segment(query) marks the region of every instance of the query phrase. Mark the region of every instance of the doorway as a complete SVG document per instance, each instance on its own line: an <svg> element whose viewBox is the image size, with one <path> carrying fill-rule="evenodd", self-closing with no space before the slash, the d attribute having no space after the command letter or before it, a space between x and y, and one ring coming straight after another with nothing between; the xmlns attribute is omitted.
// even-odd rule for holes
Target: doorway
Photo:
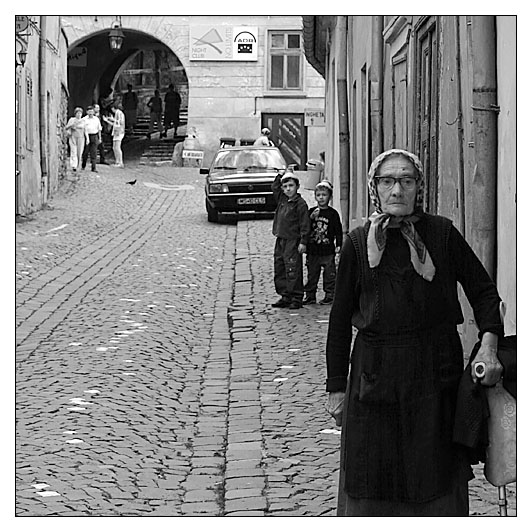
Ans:
<svg viewBox="0 0 532 532"><path fill-rule="evenodd" d="M274 144L278 147L286 161L287 165L295 164L297 169L302 170L306 170L307 155L307 129L304 123L304 113L272 113L274 114L263 113L261 119L261 128L267 127L271 132L270 137Z"/></svg>

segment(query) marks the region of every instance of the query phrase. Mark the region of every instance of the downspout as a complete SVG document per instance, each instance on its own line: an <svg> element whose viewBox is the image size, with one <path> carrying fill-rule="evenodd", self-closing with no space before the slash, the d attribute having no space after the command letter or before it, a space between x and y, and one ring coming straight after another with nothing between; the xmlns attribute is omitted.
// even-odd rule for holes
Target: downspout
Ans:
<svg viewBox="0 0 532 532"><path fill-rule="evenodd" d="M382 123L383 111L382 107L383 67L383 38L384 16L372 16L372 30L370 80L370 110L371 132L371 139L372 161L383 151L383 130Z"/></svg>
<svg viewBox="0 0 532 532"><path fill-rule="evenodd" d="M462 96L462 86L461 82L462 78L460 36L460 15L455 15L456 48L456 72L457 88L458 122L457 126L458 134L459 163L458 168L459 174L458 178L459 182L458 193L458 207L460 215L460 232L465 238L465 220L466 216L465 207L465 169L464 146L464 132L463 119Z"/></svg>
<svg viewBox="0 0 532 532"><path fill-rule="evenodd" d="M336 39L337 46L336 50L337 64L336 72L337 80L337 93L339 128L339 155L340 207L343 230L346 234L349 230L349 204L350 182L350 159L349 124L347 86L347 16L337 16Z"/></svg>
<svg viewBox="0 0 532 532"><path fill-rule="evenodd" d="M48 145L48 140L46 137L47 129L46 125L48 120L46 108L47 104L46 89L46 20L47 16L40 16L39 39L39 80L38 84L39 96L39 124L41 179L41 189L46 188L43 197L43 202L46 202L48 190L47 184L48 168L48 159L47 155Z"/></svg>
<svg viewBox="0 0 532 532"><path fill-rule="evenodd" d="M472 224L471 231L471 244L491 277L495 279L497 174L497 145L498 141L497 128L498 119L496 65L496 35L495 16L472 16L471 21L471 33L473 74L472 99L474 145L475 155L475 165L471 193Z"/></svg>

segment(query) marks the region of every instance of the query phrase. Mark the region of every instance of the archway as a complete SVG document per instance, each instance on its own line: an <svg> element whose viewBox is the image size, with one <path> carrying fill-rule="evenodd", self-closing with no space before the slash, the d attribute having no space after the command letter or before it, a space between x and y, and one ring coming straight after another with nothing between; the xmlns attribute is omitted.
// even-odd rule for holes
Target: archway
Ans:
<svg viewBox="0 0 532 532"><path fill-rule="evenodd" d="M181 125L187 125L189 87L188 78L183 64L174 52L165 44L153 36L140 31L123 28L124 38L123 44L119 52L113 53L109 47L108 31L97 31L75 42L69 49L68 73L69 99L69 114L73 114L73 109L77 106L85 107L90 104L98 102L103 103L120 96L126 89L127 85L131 84L139 99L138 112L139 119L149 117L149 111L146 104L156 89L160 89L162 99L169 84L172 83L181 96Z"/></svg>

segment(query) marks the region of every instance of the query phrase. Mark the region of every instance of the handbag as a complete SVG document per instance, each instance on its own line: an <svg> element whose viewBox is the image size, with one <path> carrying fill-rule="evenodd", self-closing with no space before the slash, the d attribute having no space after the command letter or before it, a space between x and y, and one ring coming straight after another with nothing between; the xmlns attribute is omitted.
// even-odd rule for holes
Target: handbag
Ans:
<svg viewBox="0 0 532 532"><path fill-rule="evenodd" d="M486 389L489 410L488 427L488 445L486 449L486 458L484 468L484 476L493 486L501 486L517 481L516 460L517 445L516 436L516 400L504 387L500 380L495 386Z"/></svg>
<svg viewBox="0 0 532 532"><path fill-rule="evenodd" d="M516 461L517 442L516 425L517 352L517 346L516 335L502 338L499 342L497 356L504 368L503 378L495 386L484 388L488 404L489 416L487 420L488 440L484 470L485 477L493 486L503 486L517 480Z"/></svg>

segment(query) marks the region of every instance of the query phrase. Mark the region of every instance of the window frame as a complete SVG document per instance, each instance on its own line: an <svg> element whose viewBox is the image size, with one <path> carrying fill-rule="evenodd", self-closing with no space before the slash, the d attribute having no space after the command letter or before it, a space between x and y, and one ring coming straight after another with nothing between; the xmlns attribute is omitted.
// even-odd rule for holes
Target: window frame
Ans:
<svg viewBox="0 0 532 532"><path fill-rule="evenodd" d="M267 69L266 90L272 93L285 93L289 92L301 93L304 89L304 63L303 35L301 30L283 29L270 29L267 33ZM282 87L272 87L272 56L279 56L283 57L283 76ZM297 87L288 87L288 57L298 57L299 61L299 78ZM299 39L299 48L288 48L288 42L289 36L297 35ZM284 46L273 48L273 36L283 34Z"/></svg>

